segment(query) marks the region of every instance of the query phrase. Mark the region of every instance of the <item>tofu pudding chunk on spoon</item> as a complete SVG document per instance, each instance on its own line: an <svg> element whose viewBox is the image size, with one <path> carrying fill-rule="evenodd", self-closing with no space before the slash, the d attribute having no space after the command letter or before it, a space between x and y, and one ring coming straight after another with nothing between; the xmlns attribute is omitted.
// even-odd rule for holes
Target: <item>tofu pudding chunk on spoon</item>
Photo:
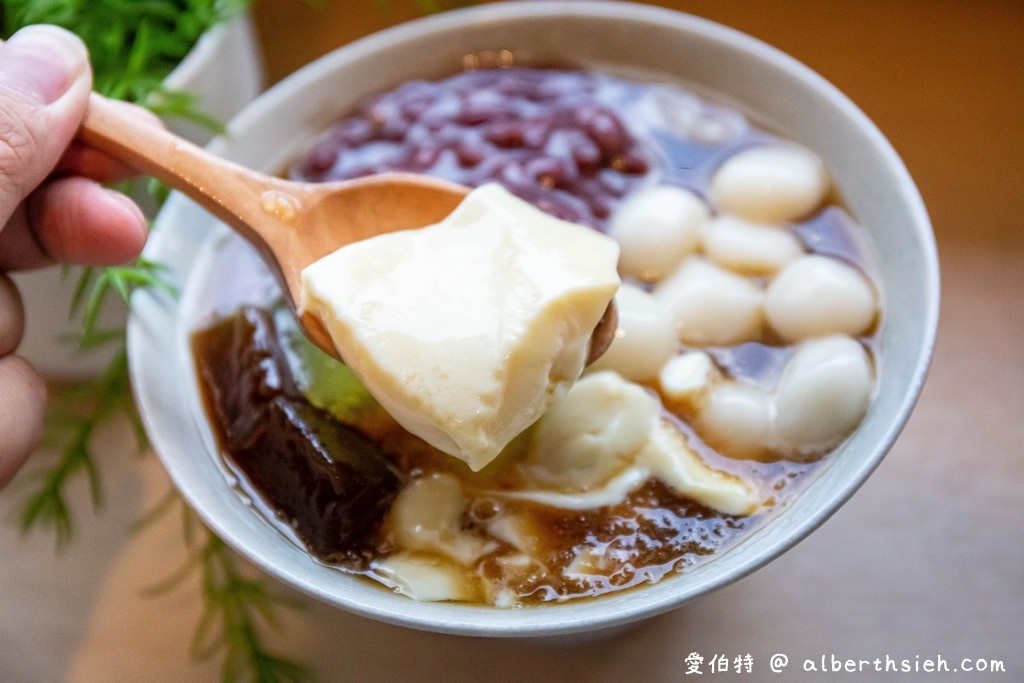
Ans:
<svg viewBox="0 0 1024 683"><path fill-rule="evenodd" d="M416 174L392 173L333 183L298 183L264 175L217 157L168 132L128 117L94 93L78 137L182 192L251 242L276 276L305 334L328 353L353 364L353 370L407 429L479 470L515 436L529 425L578 378L584 366L601 355L614 338L617 246L611 239L581 226L551 218L496 186L480 188L460 207L468 192L464 186ZM364 287L381 284L376 302L361 294L357 306L363 313L376 306L383 314L346 317L353 307L330 289L341 286L341 296L357 296ZM458 318L451 335L444 337L447 321L422 309L435 301L438 309ZM305 279L316 291L305 294L302 271L332 253ZM473 281L460 282L451 270L464 265ZM462 393L456 403L446 403L446 390L454 388ZM423 293L412 308L399 297ZM398 274L371 268L390 261ZM462 300L480 310L455 311ZM429 331L433 338L425 344L415 336ZM400 315L387 315L388 307L400 307ZM343 256L358 245L356 259ZM412 229L430 225L421 237ZM440 365L435 354L449 350ZM410 309L426 315L411 319ZM413 365L399 371L400 360ZM407 255L422 247L418 257Z"/></svg>
<svg viewBox="0 0 1024 683"><path fill-rule="evenodd" d="M474 189L451 215L434 226L382 235L343 247L304 269L301 309L321 319L350 367L397 423L437 448L462 459L475 471L483 468L573 385L586 365L592 333L619 287L617 242L597 231L552 217L493 182Z"/></svg>

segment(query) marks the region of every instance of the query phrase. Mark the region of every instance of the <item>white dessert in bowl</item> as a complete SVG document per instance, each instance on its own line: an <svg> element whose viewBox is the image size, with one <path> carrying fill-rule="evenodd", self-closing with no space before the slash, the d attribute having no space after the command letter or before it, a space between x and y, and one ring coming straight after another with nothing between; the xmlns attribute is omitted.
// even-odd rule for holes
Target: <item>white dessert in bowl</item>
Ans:
<svg viewBox="0 0 1024 683"><path fill-rule="evenodd" d="M302 308L322 320L348 367L321 358L312 390L295 356L314 356L278 304L247 305L194 334L201 388L220 447L249 495L261 499L316 557L420 600L465 601L508 607L577 600L662 580L724 552L792 502L828 455L862 420L874 390L873 336L879 305L866 246L835 253L828 244L863 242L862 227L824 191L830 184L821 159L675 87L568 70L511 65L400 86L365 100L340 119L291 164L288 173L307 181L342 179L382 170L429 173L477 187L449 217L437 224L380 236L344 247L304 270ZM622 313L609 350L578 383L588 335L615 289L619 271L628 281L615 297ZM703 354L712 370L683 400L676 359ZM704 126L668 115L680 102L697 103ZM726 206L766 219L788 206L787 223L754 223L727 212ZM331 401L359 402L371 394L378 403L317 413ZM721 204L714 202L721 176L738 175ZM709 141L702 128L717 122L723 130ZM320 385L341 387L328 401ZM588 225L559 220L537 207ZM476 475L448 461L454 455ZM221 270L240 267L224 258Z"/></svg>
<svg viewBox="0 0 1024 683"><path fill-rule="evenodd" d="M500 40L551 61L559 58L587 68L645 71L662 80L699 82L703 90L740 104L772 128L821 155L849 209L870 232L878 248L878 269L885 294L875 338L879 349L875 399L859 429L833 452L804 492L794 498L783 513L761 519L760 531L709 561L651 585L599 598L509 611L463 604L419 602L366 584L312 561L307 553L260 520L253 510L229 498L235 495L218 470L222 467L194 393L182 421L174 399L159 401L167 410L158 420L178 415L174 429L154 423L155 410L146 411L150 429L159 450L181 449L181 425L194 419L205 459L165 457L175 479L217 531L267 569L304 590L338 605L378 618L417 627L471 634L539 635L601 628L654 614L744 574L781 552L820 523L859 484L886 450L909 410L926 362L933 322L934 272L926 223L912 188L894 156L871 126L837 93L773 51L724 29L674 14L631 6L543 3L476 10L409 27L349 52L305 84L298 78L283 95L271 95L249 120L238 120L235 140L264 140L274 130L282 146L280 154L259 156L255 149L238 153L265 168L280 168L292 140L308 139L329 123L294 112L296 99L311 111L325 110L332 77L359 95L381 90L377 75L381 62L395 65L394 82L420 77L436 78L459 69L457 61L444 62L446 55L475 53ZM702 364L698 351L680 347L671 362L693 365L660 389L670 371L644 381L665 400L699 408L703 396L713 395L720 358ZM540 28L557 20L566 32L580 31L603 40L575 42L582 50L568 56L543 40ZM724 61L710 82L687 70L688 54L739 56L737 62ZM429 45L453 47L435 52L439 65L400 68L397 55ZM202 295L191 289L184 304L184 325L191 332L206 313ZM590 577L602 560L592 553L580 552L570 564L573 576ZM787 108L779 109L777 94L781 89L793 95L789 100L815 103L798 122ZM642 51L617 39L625 21L647 37ZM753 383L765 395L751 400L768 412L782 402L775 388ZM513 520L490 525L490 533L512 539L522 527ZM920 268L897 268L890 249L898 249L902 260L911 255ZM142 311L134 326L137 331L161 326ZM183 369L192 358L182 335L176 354ZM486 17L502 17L496 24L474 22L470 31L459 17ZM525 561L507 552L500 562L511 573ZM137 382L153 388L147 369L137 371ZM733 79L733 63L741 74L756 73L759 80ZM845 155L846 143L859 143L858 155ZM217 286L207 268L204 287ZM191 267L188 256L176 265ZM273 123L262 118L277 112ZM878 204L879 191L889 199ZM346 110L344 101L331 110Z"/></svg>

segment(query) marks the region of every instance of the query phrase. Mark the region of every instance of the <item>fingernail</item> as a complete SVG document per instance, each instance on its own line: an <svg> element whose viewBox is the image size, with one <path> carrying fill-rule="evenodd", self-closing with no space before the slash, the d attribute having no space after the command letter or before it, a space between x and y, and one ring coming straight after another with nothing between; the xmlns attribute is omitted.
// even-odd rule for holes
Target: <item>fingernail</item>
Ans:
<svg viewBox="0 0 1024 683"><path fill-rule="evenodd" d="M145 224L145 217L138 205L132 199L121 192L111 189L106 189L106 198L109 203L135 215L138 219L140 224Z"/></svg>
<svg viewBox="0 0 1024 683"><path fill-rule="evenodd" d="M17 91L36 103L46 105L57 101L87 68L88 56L86 49L80 40L70 32L53 26L30 26L18 31L4 44L0 45L0 87Z"/></svg>
<svg viewBox="0 0 1024 683"><path fill-rule="evenodd" d="M118 262L127 263L134 259L142 249L148 236L148 226L144 214L134 201L122 193L108 189L106 198L108 202L122 212L120 220L115 223L123 227L117 235L117 239L103 245L107 251L108 257L112 257Z"/></svg>

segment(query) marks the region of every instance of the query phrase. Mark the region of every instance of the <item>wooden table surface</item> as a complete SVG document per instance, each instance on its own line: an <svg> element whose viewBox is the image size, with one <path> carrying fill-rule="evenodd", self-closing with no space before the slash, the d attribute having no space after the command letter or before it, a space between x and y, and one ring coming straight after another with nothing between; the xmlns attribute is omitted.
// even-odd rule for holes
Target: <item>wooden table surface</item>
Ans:
<svg viewBox="0 0 1024 683"><path fill-rule="evenodd" d="M599 643L488 641L420 633L383 625L312 604L269 638L274 647L310 664L323 681L681 681L691 651L704 657L753 655L753 672L711 677L715 680L825 680L823 675L801 673L805 659L907 660L914 673L846 675L852 680L1024 680L1024 324L1024 5L1019 0L962 2L834 0L830 2L722 0L711 2L658 2L724 23L773 44L817 70L851 97L892 141L921 189L938 237L943 279L943 309L935 361L919 406L895 448L859 493L808 540L749 578ZM172 518L136 535L125 531L141 508L167 490L167 481L155 459L132 461L128 426L114 423L101 437L109 452L108 506L98 518L82 517L78 541L57 558L47 537L19 538L8 523L0 529L0 681L169 681L217 679L218 662L192 663L186 650L200 608L195 585L158 598L143 598L140 591L168 573L183 557L179 528ZM257 0L255 14L272 82L342 43L416 15L410 0L392 0L384 13L370 0L327 0L318 10L295 0ZM925 674L922 663L940 658L953 668L964 659L1002 660L1004 674ZM767 658L777 652L791 660L784 676L770 674ZM0 495L0 517L11 511L11 500Z"/></svg>

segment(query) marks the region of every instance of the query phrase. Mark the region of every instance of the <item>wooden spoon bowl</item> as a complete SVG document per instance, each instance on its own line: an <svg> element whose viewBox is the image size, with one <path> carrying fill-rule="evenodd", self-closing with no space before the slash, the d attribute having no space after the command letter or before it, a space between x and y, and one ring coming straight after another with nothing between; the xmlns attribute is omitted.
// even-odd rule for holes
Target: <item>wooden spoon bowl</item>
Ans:
<svg viewBox="0 0 1024 683"><path fill-rule="evenodd" d="M302 270L322 257L350 243L381 234L430 225L448 216L470 190L464 186L427 176L408 173L388 173L329 183L300 183L262 174L218 157L165 130L128 115L105 98L93 92L78 138L185 194L252 243L279 281L288 303L309 339L336 358L339 352L318 319L300 311ZM588 364L600 357L613 340L618 321L613 301L592 335Z"/></svg>

